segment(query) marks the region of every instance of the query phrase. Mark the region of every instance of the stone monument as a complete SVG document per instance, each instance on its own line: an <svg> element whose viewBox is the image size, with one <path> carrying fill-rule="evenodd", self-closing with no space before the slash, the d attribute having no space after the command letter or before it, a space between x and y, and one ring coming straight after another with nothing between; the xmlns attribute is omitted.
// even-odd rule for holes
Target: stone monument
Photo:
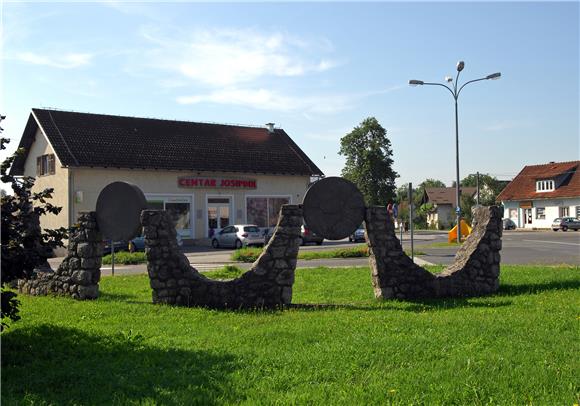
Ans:
<svg viewBox="0 0 580 406"><path fill-rule="evenodd" d="M184 306L201 306L220 309L267 308L277 308L291 303L295 269L300 242L300 233L302 222L302 208L296 205L283 205L281 210L276 230L260 256L246 273L235 279L226 281L212 280L199 273L195 268L191 267L187 258L180 250L177 244L175 227L168 213L164 211L154 210L146 210L142 212L141 219L144 229L149 278L152 290L153 302Z"/></svg>
<svg viewBox="0 0 580 406"><path fill-rule="evenodd" d="M499 287L500 256L502 229L501 211L497 206L474 208L474 218L473 231L456 254L455 261L440 274L433 274L416 264L405 254L395 233L393 220L384 206L364 207L364 201L356 186L342 178L332 177L320 180L309 189L304 200L305 219L312 215L312 222L306 220L313 231L329 239L343 238L353 232L360 223L359 218L364 219L373 287L376 297L384 299L393 298L405 299L474 296L495 293Z"/></svg>
<svg viewBox="0 0 580 406"><path fill-rule="evenodd" d="M33 295L67 295L80 300L97 298L99 294L100 268L102 263L103 247L103 236L114 241L130 240L140 232L140 212L147 207L145 197L139 187L123 182L113 182L105 187L98 196L96 212L86 212L80 213L77 224L71 228L66 256L55 272L49 267L36 270L30 279L17 280L18 290L22 293Z"/></svg>

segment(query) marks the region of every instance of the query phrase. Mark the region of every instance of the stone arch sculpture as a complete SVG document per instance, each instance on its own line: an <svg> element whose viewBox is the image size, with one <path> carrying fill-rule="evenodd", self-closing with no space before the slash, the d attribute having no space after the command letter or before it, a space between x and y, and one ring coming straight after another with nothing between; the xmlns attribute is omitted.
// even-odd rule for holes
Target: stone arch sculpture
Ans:
<svg viewBox="0 0 580 406"><path fill-rule="evenodd" d="M187 258L180 250L177 244L175 228L167 212L156 210L144 210L141 215L147 249L148 270L154 303L163 303L184 306L199 306L236 309L247 308L274 308L290 304L298 251L301 240L300 233L302 222L302 208L297 205L283 205L281 210L276 230L260 256L246 273L235 279L226 281L212 280L199 273L195 268L191 267Z"/></svg>
<svg viewBox="0 0 580 406"><path fill-rule="evenodd" d="M233 280L219 281L208 279L192 267L177 246L175 229L167 212L154 210L144 210L141 215L147 247L148 269L154 302L185 306L204 306L214 308L273 308L291 304L293 283L300 240L300 227L304 216L315 233L331 239L339 239L350 234L363 220L366 226L372 281L376 297L384 299L394 298L407 299L484 295L496 292L499 286L499 269L502 231L501 212L497 207L482 207L475 210L473 231L458 252L454 263L440 274L433 274L415 264L404 252L394 230L394 224L385 207L364 207L362 196L353 184L341 178L326 178L310 189L305 197L303 205L286 205L282 207L277 227L269 243L248 272Z"/></svg>
<svg viewBox="0 0 580 406"><path fill-rule="evenodd" d="M413 262L404 252L394 230L394 223L384 206L366 208L365 220L369 250L369 260L371 267L372 284L374 289L375 297L383 299L395 298L406 299L476 296L494 293L499 289L500 256L502 230L501 209L496 206L475 208L473 230L458 251L454 262L441 273L434 275Z"/></svg>
<svg viewBox="0 0 580 406"><path fill-rule="evenodd" d="M383 299L396 298L405 299L470 296L489 294L497 291L499 287L500 256L502 229L501 211L497 206L475 208L473 231L456 254L454 263L439 274L433 274L416 264L405 254L395 233L393 220L384 206L364 207L363 197L354 184L342 178L330 177L317 182L308 191L304 200L305 217L312 216L312 221L306 219L311 229L326 238L335 239L343 238L353 232L364 217L366 231L372 280L375 296ZM339 224L335 225L339 218L345 219ZM336 194L343 203L338 204ZM350 227L341 227L347 223Z"/></svg>

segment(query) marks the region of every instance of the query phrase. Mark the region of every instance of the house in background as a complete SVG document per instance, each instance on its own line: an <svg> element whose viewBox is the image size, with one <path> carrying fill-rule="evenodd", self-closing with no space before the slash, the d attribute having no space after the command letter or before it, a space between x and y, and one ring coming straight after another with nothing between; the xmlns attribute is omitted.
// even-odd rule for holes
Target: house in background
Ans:
<svg viewBox="0 0 580 406"><path fill-rule="evenodd" d="M509 218L515 222L518 227L529 228L549 228L554 219L560 217L573 217L580 218L580 174L578 170L580 161L572 161L570 162L551 162L547 164L525 166L521 171L505 188L498 196L497 201L502 203L504 207L504 218Z"/></svg>
<svg viewBox="0 0 580 406"><path fill-rule="evenodd" d="M445 228L449 228L457 216L454 209L456 205L456 187L438 188L433 188L427 187L425 189L421 204L431 203L433 206L433 210L427 214L427 225L430 227ZM461 187L461 195L467 195L471 197L475 196L477 191L475 187Z"/></svg>

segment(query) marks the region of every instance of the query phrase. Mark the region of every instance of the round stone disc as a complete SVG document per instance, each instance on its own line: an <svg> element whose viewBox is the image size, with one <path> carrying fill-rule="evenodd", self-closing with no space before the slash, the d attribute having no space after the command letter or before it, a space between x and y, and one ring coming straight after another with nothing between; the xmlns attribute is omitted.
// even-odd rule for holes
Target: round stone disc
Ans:
<svg viewBox="0 0 580 406"><path fill-rule="evenodd" d="M114 241L128 241L139 235L141 231L141 226L140 217L141 211L147 208L146 198L143 193L137 186L121 181L108 184L100 193L97 200L96 209L97 222L100 230L105 238Z"/></svg>
<svg viewBox="0 0 580 406"><path fill-rule="evenodd" d="M306 193L303 202L303 212L305 222L311 230L327 239L336 240L346 238L362 224L364 218L365 204L363 195L353 183L341 177L329 177L321 180L312 185Z"/></svg>

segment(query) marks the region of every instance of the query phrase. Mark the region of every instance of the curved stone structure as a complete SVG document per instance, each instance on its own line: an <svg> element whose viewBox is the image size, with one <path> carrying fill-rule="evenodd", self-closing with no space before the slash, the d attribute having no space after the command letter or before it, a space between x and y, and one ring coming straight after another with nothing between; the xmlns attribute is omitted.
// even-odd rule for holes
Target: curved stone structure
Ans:
<svg viewBox="0 0 580 406"><path fill-rule="evenodd" d="M103 245L102 238L97 225L95 212L85 212L79 214L78 224L73 228L69 237L68 254L55 272L49 268L36 270L30 279L22 279L17 282L18 290L22 293L38 296L43 295L66 295L79 300L90 299L96 299L99 295L100 268L102 259Z"/></svg>
<svg viewBox="0 0 580 406"><path fill-rule="evenodd" d="M433 274L417 265L403 252L400 242L395 235L394 224L385 207L367 207L365 220L370 257L369 259L375 296L383 299L394 298L405 299L476 296L494 293L499 289L500 256L502 229L501 211L497 206L474 208L474 221L472 233L457 252L454 263L440 274Z"/></svg>
<svg viewBox="0 0 580 406"><path fill-rule="evenodd" d="M227 281L218 281L209 279L190 266L189 261L177 246L175 228L168 212L155 210L144 210L140 216L144 229L150 284L153 291L153 302L184 306L203 306L213 308L273 308L291 304L292 288L300 241L300 230L302 223L302 207L297 205L284 205L281 210L279 221L275 232L261 255L247 272L235 279Z"/></svg>

